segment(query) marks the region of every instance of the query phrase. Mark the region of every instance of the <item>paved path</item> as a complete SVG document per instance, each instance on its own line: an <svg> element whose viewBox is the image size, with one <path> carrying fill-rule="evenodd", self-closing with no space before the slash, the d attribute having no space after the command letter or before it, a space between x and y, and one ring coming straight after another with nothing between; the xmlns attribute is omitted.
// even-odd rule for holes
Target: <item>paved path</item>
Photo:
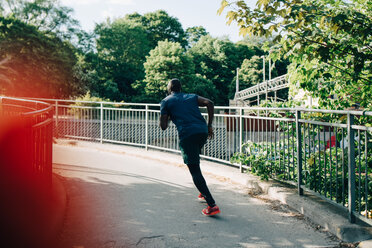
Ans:
<svg viewBox="0 0 372 248"><path fill-rule="evenodd" d="M230 184L209 175L206 178L211 191L222 212L215 217L205 217L200 213L204 205L196 199L198 193L194 187L187 168L183 166L179 155L168 154L157 152L158 156L148 160L145 149L122 146L116 146L115 151L107 149L105 145L88 147L56 145L54 149L54 172L62 176L62 181L66 188L68 200L65 222L56 247L61 248L89 248L164 247L219 247L223 248L236 247L335 247L339 243L328 234L316 230L298 215L283 208L273 205L239 192L239 186Z"/></svg>

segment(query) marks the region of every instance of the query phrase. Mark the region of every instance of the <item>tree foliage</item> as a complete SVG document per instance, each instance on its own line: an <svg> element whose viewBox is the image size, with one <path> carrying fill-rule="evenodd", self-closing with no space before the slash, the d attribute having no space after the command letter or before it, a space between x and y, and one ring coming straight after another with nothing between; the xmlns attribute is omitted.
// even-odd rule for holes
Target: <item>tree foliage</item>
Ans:
<svg viewBox="0 0 372 248"><path fill-rule="evenodd" d="M96 71L101 79L100 82L104 87L100 89L109 94L110 90L112 94L104 96L118 101L121 96L127 101L129 101L134 92L131 86L135 81L144 77L144 69L143 64L145 61L145 57L148 53L150 49L145 29L140 25L128 21L124 19L118 19L113 22L108 22L97 25L95 31L98 37L96 41L97 51L97 59L92 61L96 64ZM111 87L109 91L105 90L106 87ZM117 89L115 89L115 84L117 85Z"/></svg>
<svg viewBox="0 0 372 248"><path fill-rule="evenodd" d="M195 72L212 81L217 91L217 95L215 96L216 104L228 105L229 95L231 95L229 91L231 87L230 85L235 75L236 68L240 67L244 59L250 58L254 55L254 51L244 44L235 44L228 40L223 40L206 35L200 38L200 40L192 47L188 51L192 58L195 65ZM235 87L234 92L235 94Z"/></svg>
<svg viewBox="0 0 372 248"><path fill-rule="evenodd" d="M59 0L35 0L31 1L23 0L5 0L2 5L2 10L0 13L5 16L11 16L24 22L24 23L38 27L39 30L52 32L62 39L67 39L76 38L76 34L81 31L80 25L78 21L72 17L73 9L59 4Z"/></svg>
<svg viewBox="0 0 372 248"><path fill-rule="evenodd" d="M180 43L182 47L186 47L187 41L185 38L185 32L177 18L170 16L166 11L162 10L158 10L158 11L146 13L147 14L142 15L135 13L128 15L127 14L125 18L134 22L141 24L145 29L148 34L148 38L150 43L151 48L155 48L158 44L158 42L166 40Z"/></svg>
<svg viewBox="0 0 372 248"><path fill-rule="evenodd" d="M75 75L74 66L76 62L75 50L70 43L64 42L59 38L52 34L38 31L36 27L24 23L14 18L5 18L0 16L0 60L7 63L3 65L6 69L2 74L0 81L0 87L4 93L21 96L56 97L67 97L78 93L83 90L83 86Z"/></svg>
<svg viewBox="0 0 372 248"><path fill-rule="evenodd" d="M258 0L254 9L250 9L244 1L229 1L223 0L219 13L228 8L227 16L228 22L236 21L240 27L240 33L258 36L265 36L276 35L275 41L281 41L278 45L278 54L282 54L288 57L292 63L291 72L293 74L292 81L321 99L321 104L343 109L353 103L357 103L366 108L371 108L370 100L372 93L371 87L372 81L372 69L371 65L372 55L372 3L368 0L355 0L351 1L335 0L321 0L317 1L303 0L291 0L287 1L275 0ZM329 95L338 95L338 101L329 101Z"/></svg>
<svg viewBox="0 0 372 248"><path fill-rule="evenodd" d="M166 94L166 84L172 78L180 78L185 92L196 93L211 99L217 104L227 105L232 92L231 85L237 67L241 67L244 60L264 53L260 44L252 45L250 41L235 44L227 39L212 38L202 26L190 27L185 32L178 19L161 10L142 15L135 13L114 20L96 24L93 34L79 30L79 24L71 15L73 10L60 5L59 0L6 0L0 3L0 12L6 24L1 27L0 79L2 88L14 92L22 85L22 95L35 96L34 92L39 92L39 96L68 97L89 91L92 97L98 97L118 101L159 102Z"/></svg>
<svg viewBox="0 0 372 248"><path fill-rule="evenodd" d="M204 27L200 26L193 26L195 27L190 27L186 29L185 33L187 42L188 42L188 46L191 47L197 42L201 39L200 38L204 36L209 34Z"/></svg>
<svg viewBox="0 0 372 248"><path fill-rule="evenodd" d="M143 81L145 85L145 92L148 98L155 102L161 102L159 101L167 95L167 85L169 80L173 78L179 78L183 85L183 89L188 89L190 81L194 72L194 66L191 57L185 51L179 43L168 41L160 41L157 47L150 51L150 54L147 58L144 64L146 75Z"/></svg>

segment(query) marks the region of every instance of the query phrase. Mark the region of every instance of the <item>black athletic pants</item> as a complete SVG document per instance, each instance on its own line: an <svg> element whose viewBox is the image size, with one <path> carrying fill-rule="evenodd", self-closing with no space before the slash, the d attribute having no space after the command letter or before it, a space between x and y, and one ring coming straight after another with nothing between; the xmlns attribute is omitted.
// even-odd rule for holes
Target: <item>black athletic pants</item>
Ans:
<svg viewBox="0 0 372 248"><path fill-rule="evenodd" d="M215 206L215 202L208 188L205 180L201 172L199 163L196 165L187 165L192 176L193 181L195 185L199 191L205 198L207 202L208 205L212 207Z"/></svg>
<svg viewBox="0 0 372 248"><path fill-rule="evenodd" d="M208 134L206 133L198 133L185 138L179 142L180 147L182 154L184 162L188 167L193 179L195 185L199 191L205 198L209 206L213 207L216 204L208 188L205 180L201 172L200 167L200 153L202 148L206 142Z"/></svg>

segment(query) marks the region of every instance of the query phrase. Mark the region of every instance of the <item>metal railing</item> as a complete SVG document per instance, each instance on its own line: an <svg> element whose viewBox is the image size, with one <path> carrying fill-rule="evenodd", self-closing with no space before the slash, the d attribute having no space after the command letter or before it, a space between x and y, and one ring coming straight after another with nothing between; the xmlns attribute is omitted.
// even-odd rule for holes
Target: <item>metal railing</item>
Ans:
<svg viewBox="0 0 372 248"><path fill-rule="evenodd" d="M14 164L1 166L8 166L10 171L24 175L24 180L28 180L30 185L34 186L38 185L44 187L50 187L52 178L52 150L53 128L53 106L44 102L33 100L29 100L0 96L0 124L13 121L21 124L17 128L10 131L12 135L17 136L3 141L7 143L9 154L5 154L2 150L2 161L18 161ZM12 155L22 157L22 159L15 160L5 158ZM9 130L1 130L5 132Z"/></svg>
<svg viewBox="0 0 372 248"><path fill-rule="evenodd" d="M372 195L372 148L371 135L372 131L371 122L372 113L359 111L340 111L308 109L259 108L237 107L215 107L215 118L213 126L215 133L214 139L208 140L202 151L202 157L239 167L241 171L248 169L263 176L269 177L297 185L299 194L303 194L303 188L348 210L350 221L354 222L356 216L368 222L371 217ZM54 126L54 136L122 144L126 144L175 152L179 152L177 131L172 123L166 131L162 131L159 127L159 121L160 113L158 104L143 104L92 102L60 100L48 100L55 107ZM208 116L205 109L201 109L204 116Z"/></svg>

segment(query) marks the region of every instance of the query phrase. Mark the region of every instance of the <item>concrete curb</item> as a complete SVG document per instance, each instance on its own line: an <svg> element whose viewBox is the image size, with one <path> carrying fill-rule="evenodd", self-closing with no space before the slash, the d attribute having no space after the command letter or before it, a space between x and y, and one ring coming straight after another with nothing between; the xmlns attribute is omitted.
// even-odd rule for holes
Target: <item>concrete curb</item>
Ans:
<svg viewBox="0 0 372 248"><path fill-rule="evenodd" d="M233 167L206 160L201 161L201 168L204 173L225 181L242 186L245 192L255 194L259 194L271 200L277 200L302 214L314 223L323 227L327 231L335 235L342 240L346 242L355 242L372 239L372 227L360 222L356 224L350 224L345 210L305 191L304 196L299 196L295 187L272 180L266 181L262 181L259 177L245 173L240 173L238 169ZM107 144L103 144L81 141L58 140L58 145L69 145L76 146L80 148L91 148L106 152L111 152L144 158L178 166L185 166L180 155L156 150L150 150L146 151L142 148L130 146Z"/></svg>

